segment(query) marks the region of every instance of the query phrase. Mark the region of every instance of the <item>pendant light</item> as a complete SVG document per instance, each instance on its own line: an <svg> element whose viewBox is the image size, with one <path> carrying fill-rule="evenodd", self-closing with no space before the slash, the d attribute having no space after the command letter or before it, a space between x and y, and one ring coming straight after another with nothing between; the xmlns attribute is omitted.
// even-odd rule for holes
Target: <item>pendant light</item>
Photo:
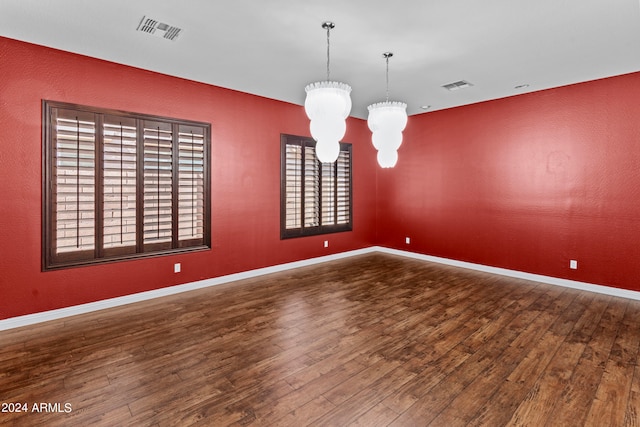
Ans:
<svg viewBox="0 0 640 427"><path fill-rule="evenodd" d="M382 55L386 60L386 101L373 104L368 107L368 126L372 133L372 143L378 152L377 157L378 164L383 168L387 168L394 167L398 159L398 155L397 151L402 143L402 133L407 123L406 102L389 101L389 58L393 56L393 52L387 52Z"/></svg>
<svg viewBox="0 0 640 427"><path fill-rule="evenodd" d="M352 104L350 96L351 88L348 84L330 81L330 30L336 26L331 22L323 22L322 27L327 31L327 77L326 81L315 82L306 86L305 112L310 120L310 132L316 143L316 155L319 161L325 163L332 163L336 161L339 155L340 147L339 143L346 131L346 119L349 115Z"/></svg>

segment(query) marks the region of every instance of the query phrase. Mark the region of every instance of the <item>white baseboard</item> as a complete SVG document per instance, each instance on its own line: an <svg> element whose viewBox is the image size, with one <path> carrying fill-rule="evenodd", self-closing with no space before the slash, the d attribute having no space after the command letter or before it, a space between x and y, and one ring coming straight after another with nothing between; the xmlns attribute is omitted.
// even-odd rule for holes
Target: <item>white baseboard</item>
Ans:
<svg viewBox="0 0 640 427"><path fill-rule="evenodd" d="M374 247L376 251L403 256L415 259L485 272L505 276L517 278L559 286L565 287L629 299L640 300L640 292L600 285L547 276L495 267L443 258L406 251L399 250L381 247Z"/></svg>
<svg viewBox="0 0 640 427"><path fill-rule="evenodd" d="M217 285L268 274L311 265L372 252L376 250L372 247L361 249L272 266L203 280L124 296L73 306L0 320L0 331L63 318L152 299Z"/></svg>
<svg viewBox="0 0 640 427"><path fill-rule="evenodd" d="M368 253L379 252L469 269L560 286L631 299L640 300L640 292L575 281L494 267L437 257L377 246L371 247L262 268L234 274L128 295L79 305L0 320L0 331L63 318L166 296L268 274L278 272Z"/></svg>

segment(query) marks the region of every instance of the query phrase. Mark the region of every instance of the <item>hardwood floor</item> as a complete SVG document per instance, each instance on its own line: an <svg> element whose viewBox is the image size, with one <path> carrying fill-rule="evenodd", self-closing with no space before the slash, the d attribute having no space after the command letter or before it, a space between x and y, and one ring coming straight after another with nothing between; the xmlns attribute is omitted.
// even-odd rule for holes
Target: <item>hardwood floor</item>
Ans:
<svg viewBox="0 0 640 427"><path fill-rule="evenodd" d="M382 254L370 254L18 329L0 332L0 400L4 410L16 410L10 403L27 403L28 413L0 412L0 424L23 426L117 425L156 426L208 425L295 426L503 426L640 426L640 371L637 367L640 338L640 302L524 281Z"/></svg>

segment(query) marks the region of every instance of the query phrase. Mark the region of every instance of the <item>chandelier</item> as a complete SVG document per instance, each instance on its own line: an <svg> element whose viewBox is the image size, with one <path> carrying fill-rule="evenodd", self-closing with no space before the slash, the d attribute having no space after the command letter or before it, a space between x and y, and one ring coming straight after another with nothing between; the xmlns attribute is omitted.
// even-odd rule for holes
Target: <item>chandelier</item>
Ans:
<svg viewBox="0 0 640 427"><path fill-rule="evenodd" d="M350 96L351 88L348 84L337 82L330 80L330 30L336 26L331 22L324 22L321 27L327 30L327 81L314 82L306 86L305 112L310 120L310 132L316 143L316 156L321 163L332 163L337 160L340 150L340 142L346 131L346 119L349 115L352 104Z"/></svg>
<svg viewBox="0 0 640 427"><path fill-rule="evenodd" d="M389 58L393 56L392 52L387 52L382 55L386 60L386 101L373 104L368 107L369 114L367 123L369 128L372 132L372 143L378 152L377 157L378 164L383 168L387 168L394 167L398 159L398 155L397 151L402 143L402 132L406 126L407 122L406 103L394 101L389 101Z"/></svg>

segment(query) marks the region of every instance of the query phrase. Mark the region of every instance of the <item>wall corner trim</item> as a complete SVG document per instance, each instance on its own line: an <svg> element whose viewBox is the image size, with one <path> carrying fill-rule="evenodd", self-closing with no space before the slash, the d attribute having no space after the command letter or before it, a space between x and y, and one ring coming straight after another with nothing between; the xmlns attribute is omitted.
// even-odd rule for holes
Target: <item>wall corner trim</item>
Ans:
<svg viewBox="0 0 640 427"><path fill-rule="evenodd" d="M0 320L0 331L12 329L39 323L129 304L236 281L307 266L369 253L380 252L395 255L462 268L570 288L630 299L640 300L640 292L581 282L477 264L378 246L374 246L365 248L262 268L174 286L79 305Z"/></svg>

